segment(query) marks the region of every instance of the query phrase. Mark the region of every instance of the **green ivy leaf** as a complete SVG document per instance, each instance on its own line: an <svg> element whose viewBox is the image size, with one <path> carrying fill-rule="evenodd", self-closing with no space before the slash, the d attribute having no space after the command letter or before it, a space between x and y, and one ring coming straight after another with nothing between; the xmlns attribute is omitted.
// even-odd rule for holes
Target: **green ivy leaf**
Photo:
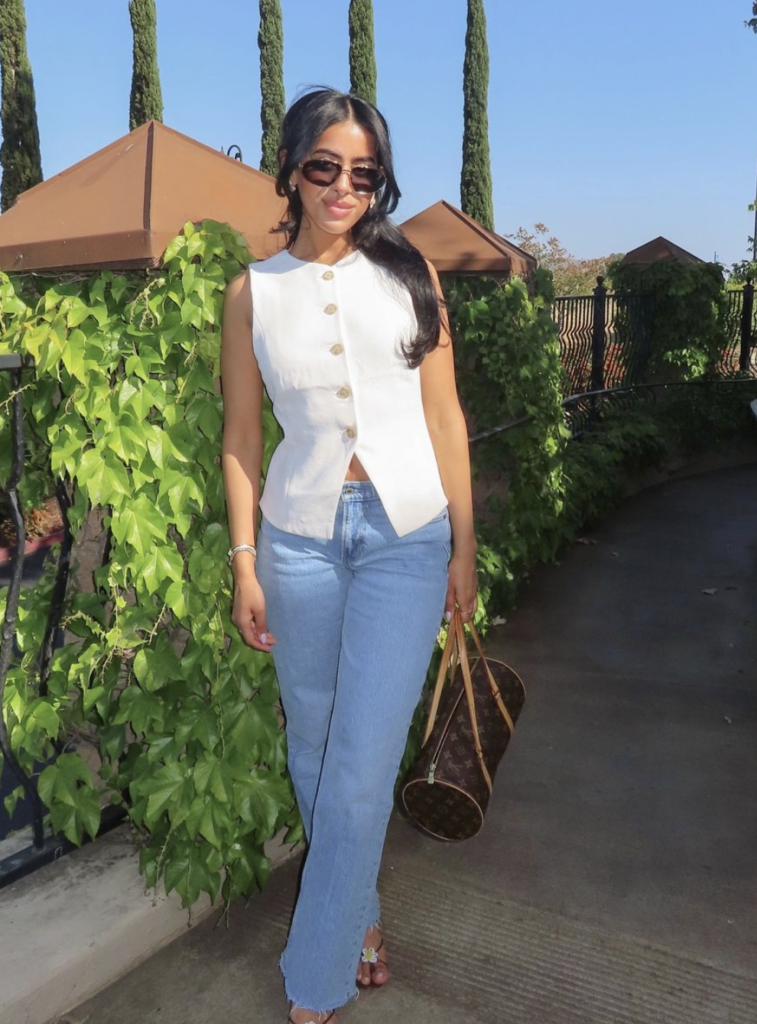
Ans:
<svg viewBox="0 0 757 1024"><path fill-rule="evenodd" d="M159 497L167 495L170 507L176 517L189 511L202 511L203 501L203 495L197 481L191 475L183 475L174 470L169 470L161 478L159 488Z"/></svg>
<svg viewBox="0 0 757 1024"><path fill-rule="evenodd" d="M128 543L143 558L156 541L160 544L165 544L168 524L164 516L156 505L146 495L142 494L122 509L111 519L111 527L114 536L120 544ZM170 560L170 554L165 557Z"/></svg>
<svg viewBox="0 0 757 1024"><path fill-rule="evenodd" d="M163 581L169 579L174 581L169 588L166 595L166 600L169 606L180 619L186 616L186 607L183 602L183 585L182 580L184 569L184 562L174 543L170 541L152 547L148 552L139 570L139 580L143 583L150 594L156 593ZM173 592L173 587L178 587L178 592Z"/></svg>
<svg viewBox="0 0 757 1024"><path fill-rule="evenodd" d="M244 836L233 844L228 871L233 884L233 890L248 895L252 893L256 885L262 888L267 884L270 871L270 861L262 852L255 840L249 836Z"/></svg>
<svg viewBox="0 0 757 1024"><path fill-rule="evenodd" d="M229 766L212 753L206 752L195 764L193 775L195 788L198 794L202 796L211 795L221 802L226 803L230 802L232 790L232 780Z"/></svg>
<svg viewBox="0 0 757 1024"><path fill-rule="evenodd" d="M159 633L152 647L143 647L137 653L134 659L133 667L134 673L143 689L147 692L153 692L159 690L172 680L182 680L180 661L170 641L165 633Z"/></svg>
<svg viewBox="0 0 757 1024"><path fill-rule="evenodd" d="M144 427L136 419L131 417L126 413L115 423L103 439L103 443L114 452L124 463L133 462L139 462L142 453L146 451L147 445L144 434Z"/></svg>
<svg viewBox="0 0 757 1024"><path fill-rule="evenodd" d="M255 827L262 835L269 836L273 834L280 813L290 794L289 788L285 780L262 769L253 769L248 777L234 780L234 807L244 822Z"/></svg>
<svg viewBox="0 0 757 1024"><path fill-rule="evenodd" d="M130 686L122 691L118 700L118 709L113 719L113 724L130 724L136 734L144 733L153 725L160 727L164 720L165 710L159 698L150 693L146 693L136 686Z"/></svg>
<svg viewBox="0 0 757 1024"><path fill-rule="evenodd" d="M84 452L76 472L76 481L85 492L93 505L121 504L119 498L128 497L131 493L127 472L124 466L111 451L102 452L94 447Z"/></svg>
<svg viewBox="0 0 757 1024"><path fill-rule="evenodd" d="M166 892L170 892L175 889L181 898L183 907L190 906L198 900L201 893L206 892L210 895L211 901L215 899L220 888L220 873L210 871L203 855L203 849L182 839L177 839L167 845L165 859L166 864L165 875Z"/></svg>
<svg viewBox="0 0 757 1024"><path fill-rule="evenodd" d="M25 797L25 792L22 786L17 786L4 799L4 807L9 818L13 818L18 801Z"/></svg>
<svg viewBox="0 0 757 1024"><path fill-rule="evenodd" d="M41 799L50 808L52 829L62 832L74 843L78 845L82 842L84 831L93 839L98 831L100 819L100 806L99 795L93 786L90 771L79 756L74 754L61 754L55 763L46 767L40 775L38 782L38 791Z"/></svg>
<svg viewBox="0 0 757 1024"><path fill-rule="evenodd" d="M145 817L145 824L149 827L154 826L163 813L173 807L178 807L186 796L191 792L191 783L189 779L189 773L181 762L172 761L160 768L152 778L133 784L131 790L135 796L148 796L147 811ZM185 788L189 783L190 789Z"/></svg>
<svg viewBox="0 0 757 1024"><path fill-rule="evenodd" d="M145 430L147 444L150 455L158 469L162 471L166 470L171 461L187 462L188 458L172 441L169 431L162 429L155 424L150 424Z"/></svg>
<svg viewBox="0 0 757 1024"><path fill-rule="evenodd" d="M50 739L55 739L59 734L61 722L58 714L51 704L44 698L37 698L29 707L25 721L25 726L28 732L30 725L42 732Z"/></svg>

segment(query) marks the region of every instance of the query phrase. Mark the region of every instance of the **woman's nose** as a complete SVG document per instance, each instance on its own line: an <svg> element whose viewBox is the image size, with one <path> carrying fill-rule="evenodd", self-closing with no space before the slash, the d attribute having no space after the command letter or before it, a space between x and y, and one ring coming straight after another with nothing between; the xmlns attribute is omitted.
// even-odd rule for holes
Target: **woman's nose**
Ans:
<svg viewBox="0 0 757 1024"><path fill-rule="evenodd" d="M345 191L350 191L352 187L351 174L350 169L346 168L343 168L338 175L333 184L339 189ZM342 189L343 180L345 176L347 180L346 184L346 188Z"/></svg>

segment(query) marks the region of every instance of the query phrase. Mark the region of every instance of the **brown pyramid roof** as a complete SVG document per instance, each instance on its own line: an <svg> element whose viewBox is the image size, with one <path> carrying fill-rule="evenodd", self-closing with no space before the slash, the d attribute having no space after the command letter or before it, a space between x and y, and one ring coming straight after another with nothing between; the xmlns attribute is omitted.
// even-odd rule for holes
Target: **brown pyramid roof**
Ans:
<svg viewBox="0 0 757 1024"><path fill-rule="evenodd" d="M662 235L627 253L620 263L648 264L656 262L673 260L688 263L703 263L701 259L671 242Z"/></svg>
<svg viewBox="0 0 757 1024"><path fill-rule="evenodd" d="M23 193L0 218L0 268L7 271L87 269L96 267L139 268L158 266L169 242L179 233L186 222L208 219L229 223L244 235L252 255L261 260L283 246L283 236L269 234L285 211L285 201L275 195L274 179L156 121L150 121L56 176Z"/></svg>
<svg viewBox="0 0 757 1024"><path fill-rule="evenodd" d="M516 274L528 277L538 265L535 258L511 242L487 228L448 202L441 200L403 223L400 227L407 237L440 272L464 274L489 274L497 276Z"/></svg>

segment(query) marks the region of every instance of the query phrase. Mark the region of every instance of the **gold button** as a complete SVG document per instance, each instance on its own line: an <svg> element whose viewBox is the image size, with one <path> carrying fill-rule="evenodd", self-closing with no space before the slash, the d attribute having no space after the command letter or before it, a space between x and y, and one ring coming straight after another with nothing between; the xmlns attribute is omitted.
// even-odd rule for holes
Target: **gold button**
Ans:
<svg viewBox="0 0 757 1024"><path fill-rule="evenodd" d="M334 274L332 270L328 270L324 272L322 276L324 280L330 281L334 278Z"/></svg>
<svg viewBox="0 0 757 1024"><path fill-rule="evenodd" d="M337 397L344 399L348 398L351 394L351 390L347 387L341 387L336 393Z"/></svg>
<svg viewBox="0 0 757 1024"><path fill-rule="evenodd" d="M357 432L354 428L348 427L344 432L347 437L351 439L356 437Z"/></svg>
<svg viewBox="0 0 757 1024"><path fill-rule="evenodd" d="M330 351L333 355L337 356L341 354L344 350L343 346L338 343L331 346Z"/></svg>
<svg viewBox="0 0 757 1024"><path fill-rule="evenodd" d="M337 306L331 302L325 307L324 312L329 315L334 314L337 310Z"/></svg>

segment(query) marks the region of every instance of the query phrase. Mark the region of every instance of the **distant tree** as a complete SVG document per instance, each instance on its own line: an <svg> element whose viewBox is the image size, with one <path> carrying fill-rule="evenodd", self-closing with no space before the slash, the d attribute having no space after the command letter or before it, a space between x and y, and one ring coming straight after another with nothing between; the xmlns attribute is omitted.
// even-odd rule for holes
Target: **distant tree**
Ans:
<svg viewBox="0 0 757 1024"><path fill-rule="evenodd" d="M537 259L539 265L552 271L556 296L573 295L587 295L596 287L598 275L605 276L610 262L620 259L623 254L613 254L609 256L591 259L579 259L572 255L559 241L555 236L550 235L548 227L541 223L536 223L532 232L521 226L515 233L506 236Z"/></svg>
<svg viewBox="0 0 757 1024"><path fill-rule="evenodd" d="M375 104L377 93L377 73L375 57L374 30L374 20L372 0L350 0L349 13L349 40L350 87L351 92Z"/></svg>
<svg viewBox="0 0 757 1024"><path fill-rule="evenodd" d="M728 280L730 285L744 285L748 280L757 281L757 261L755 258L755 252L757 252L757 247L754 236L749 236L747 250L751 258L742 260L731 265ZM749 205L749 210L754 212L757 207L757 200Z"/></svg>
<svg viewBox="0 0 757 1024"><path fill-rule="evenodd" d="M2 169L2 184L0 188L0 211L4 212L14 203L18 195L42 181L40 146L32 71L27 52L25 7L23 0L1 0L0 5L0 122L3 138L0 148L0 165Z"/></svg>
<svg viewBox="0 0 757 1024"><path fill-rule="evenodd" d="M129 130L131 131L150 120L163 121L163 103L157 56L157 21L155 0L129 0L129 11L133 34L133 67L130 102Z"/></svg>
<svg viewBox="0 0 757 1024"><path fill-rule="evenodd" d="M463 149L461 183L461 204L462 210L488 228L493 230L494 220L488 127L488 102L489 60L485 13L483 0L468 0L467 26L463 77L464 113Z"/></svg>
<svg viewBox="0 0 757 1024"><path fill-rule="evenodd" d="M741 286L751 279L753 283L757 278L757 262L747 259L732 264L728 272L728 282L729 286Z"/></svg>
<svg viewBox="0 0 757 1024"><path fill-rule="evenodd" d="M753 17L744 23L746 26L751 28L757 34L757 0L752 3L752 11Z"/></svg>
<svg viewBox="0 0 757 1024"><path fill-rule="evenodd" d="M259 22L258 43L260 55L261 111L262 134L261 145L262 152L260 170L275 177L279 168L278 152L281 126L285 113L285 95L283 75L283 24L280 0L259 0Z"/></svg>

